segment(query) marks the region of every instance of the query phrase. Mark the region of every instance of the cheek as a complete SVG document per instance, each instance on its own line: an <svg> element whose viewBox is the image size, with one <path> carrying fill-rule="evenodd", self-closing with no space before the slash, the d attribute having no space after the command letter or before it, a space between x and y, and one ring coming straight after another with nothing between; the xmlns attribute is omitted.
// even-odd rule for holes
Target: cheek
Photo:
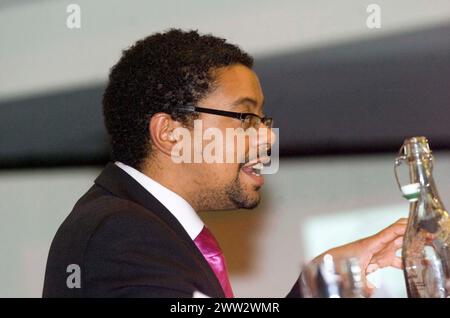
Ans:
<svg viewBox="0 0 450 318"><path fill-rule="evenodd" d="M207 155L211 153L216 154L217 162L219 161L227 164L228 165L241 163L245 162L249 147L249 141L239 121L227 120L226 125L220 121L204 121L203 123L203 150L208 150L203 153ZM210 150L214 148L214 152ZM237 167L233 170L236 171Z"/></svg>
<svg viewBox="0 0 450 318"><path fill-rule="evenodd" d="M221 185L228 184L234 181L237 177L239 173L239 164L205 164L203 168L207 175L205 176L206 178L205 182L207 182L210 184L216 184Z"/></svg>
<svg viewBox="0 0 450 318"><path fill-rule="evenodd" d="M233 163L238 165L246 162L249 152L250 140L246 134L245 131L240 128L235 129L230 129L226 134L224 140L224 153L225 161L230 164Z"/></svg>

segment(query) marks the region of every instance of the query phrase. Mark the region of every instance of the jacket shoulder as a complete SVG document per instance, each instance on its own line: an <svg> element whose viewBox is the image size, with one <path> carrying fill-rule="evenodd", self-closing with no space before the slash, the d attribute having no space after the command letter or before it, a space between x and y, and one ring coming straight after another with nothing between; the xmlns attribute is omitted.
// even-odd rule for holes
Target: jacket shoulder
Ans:
<svg viewBox="0 0 450 318"><path fill-rule="evenodd" d="M119 248L131 250L134 246L141 246L145 244L148 251L160 247L159 241L169 242L176 246L178 241L170 227L157 217L158 216L135 202L117 197L94 185L84 196L80 198L69 215L60 226L52 242L47 262L43 295L51 297L73 297L82 296L81 290L67 288L68 271L74 265L79 266L82 272L86 271L97 272L96 266L101 263L101 259L107 253L123 252ZM178 250L182 246L172 247ZM82 275L82 281L87 277ZM114 251L114 247L120 250Z"/></svg>

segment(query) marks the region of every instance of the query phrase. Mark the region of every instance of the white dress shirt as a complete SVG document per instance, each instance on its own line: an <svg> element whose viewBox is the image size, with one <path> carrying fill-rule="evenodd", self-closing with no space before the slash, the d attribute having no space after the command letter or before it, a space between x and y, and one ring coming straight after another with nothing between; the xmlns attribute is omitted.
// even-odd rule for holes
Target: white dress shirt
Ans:
<svg viewBox="0 0 450 318"><path fill-rule="evenodd" d="M179 222L193 241L199 234L203 230L204 224L196 212L187 201L177 194L134 168L117 161L115 164L133 178L151 194L163 205L170 211Z"/></svg>

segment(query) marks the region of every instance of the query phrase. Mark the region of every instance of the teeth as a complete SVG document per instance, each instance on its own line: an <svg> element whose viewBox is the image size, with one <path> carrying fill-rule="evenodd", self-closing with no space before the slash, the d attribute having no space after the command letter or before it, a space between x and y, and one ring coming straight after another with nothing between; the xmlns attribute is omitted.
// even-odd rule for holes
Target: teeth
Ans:
<svg viewBox="0 0 450 318"><path fill-rule="evenodd" d="M251 173L256 176L260 176L261 174L261 172L264 168L264 164L260 162L258 162L252 163L250 162L246 164L245 167L251 168L252 172Z"/></svg>
<svg viewBox="0 0 450 318"><path fill-rule="evenodd" d="M264 165L260 162L259 162L253 166L251 167L254 169L258 170L262 170L264 167Z"/></svg>
<svg viewBox="0 0 450 318"><path fill-rule="evenodd" d="M252 173L257 176L261 176L260 175L261 170L265 167L264 166L262 163L259 162L257 163L256 164L252 166L253 171Z"/></svg>

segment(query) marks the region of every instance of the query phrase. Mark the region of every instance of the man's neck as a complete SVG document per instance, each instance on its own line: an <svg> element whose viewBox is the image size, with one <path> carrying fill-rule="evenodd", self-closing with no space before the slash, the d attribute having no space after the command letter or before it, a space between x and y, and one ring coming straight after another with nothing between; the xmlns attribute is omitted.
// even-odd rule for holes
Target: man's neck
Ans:
<svg viewBox="0 0 450 318"><path fill-rule="evenodd" d="M152 163L143 165L143 168L139 171L152 179L180 196L190 204L195 211L199 211L199 207L196 203L196 200L193 199L194 193L192 193L193 189L185 186L193 183L191 178L186 178L186 171L182 172L183 169L180 164L175 167L171 166L165 167L157 163L152 162Z"/></svg>

